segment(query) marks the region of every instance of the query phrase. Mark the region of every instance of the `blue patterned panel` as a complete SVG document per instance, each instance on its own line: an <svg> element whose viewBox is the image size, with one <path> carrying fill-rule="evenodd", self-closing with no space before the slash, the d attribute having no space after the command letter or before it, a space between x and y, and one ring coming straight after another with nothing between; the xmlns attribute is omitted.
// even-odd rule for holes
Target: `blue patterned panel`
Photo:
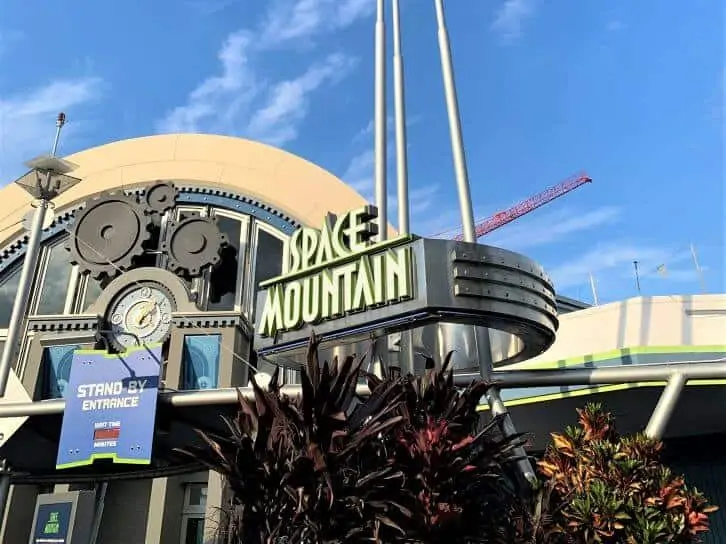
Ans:
<svg viewBox="0 0 726 544"><path fill-rule="evenodd" d="M220 358L220 335L186 335L184 339L182 370L183 374L182 389L187 390L214 389L218 387L218 374Z"/></svg>
<svg viewBox="0 0 726 544"><path fill-rule="evenodd" d="M69 380L74 351L81 347L77 345L61 345L48 347L44 348L43 359L44 374L43 395L43 399L53 399L65 397L65 390Z"/></svg>

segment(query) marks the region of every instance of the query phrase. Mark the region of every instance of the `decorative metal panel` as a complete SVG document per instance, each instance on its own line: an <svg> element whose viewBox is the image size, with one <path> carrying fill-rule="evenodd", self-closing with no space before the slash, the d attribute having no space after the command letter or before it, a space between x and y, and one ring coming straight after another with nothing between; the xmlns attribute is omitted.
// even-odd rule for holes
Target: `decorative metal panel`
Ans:
<svg viewBox="0 0 726 544"><path fill-rule="evenodd" d="M220 357L220 348L221 340L220 335L186 335L184 339L182 370L183 374L182 389L187 390L211 389L218 387L218 376Z"/></svg>

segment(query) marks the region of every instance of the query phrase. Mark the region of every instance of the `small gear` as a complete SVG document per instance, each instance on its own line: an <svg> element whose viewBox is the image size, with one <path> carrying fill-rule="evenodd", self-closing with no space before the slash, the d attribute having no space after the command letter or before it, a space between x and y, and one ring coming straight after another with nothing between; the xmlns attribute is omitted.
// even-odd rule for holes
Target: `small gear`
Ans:
<svg viewBox="0 0 726 544"><path fill-rule="evenodd" d="M215 218L193 217L186 217L177 222L169 223L167 234L161 245L161 250L167 253L168 259L168 266L171 271L178 274L183 272L192 277L199 276L205 267L217 265L221 259L220 254L222 249L227 243L226 236L220 232Z"/></svg>
<svg viewBox="0 0 726 544"><path fill-rule="evenodd" d="M87 272L94 278L113 277L122 271L128 270L133 264L133 259L144 254L144 245L150 238L151 219L135 198L121 193L110 193L98 197L87 203L86 207L77 214L66 247L70 254L70 263L77 265L82 273Z"/></svg>
<svg viewBox="0 0 726 544"><path fill-rule="evenodd" d="M172 182L159 182L145 189L144 200L150 211L161 214L174 208L178 194L178 190Z"/></svg>

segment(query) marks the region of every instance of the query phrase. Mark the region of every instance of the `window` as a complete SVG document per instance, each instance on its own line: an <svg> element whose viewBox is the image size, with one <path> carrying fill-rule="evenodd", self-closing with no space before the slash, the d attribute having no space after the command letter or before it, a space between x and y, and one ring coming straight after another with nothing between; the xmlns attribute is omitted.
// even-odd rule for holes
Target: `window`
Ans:
<svg viewBox="0 0 726 544"><path fill-rule="evenodd" d="M79 311L83 312L87 310L99 297L103 289L103 287L100 281L93 278L86 274L84 279L85 285L85 292L82 303Z"/></svg>
<svg viewBox="0 0 726 544"><path fill-rule="evenodd" d="M182 384L182 390L195 390L216 388L218 384L218 374L220 355L220 348L221 340L220 335L188 335L184 337L182 368L183 375Z"/></svg>
<svg viewBox="0 0 726 544"><path fill-rule="evenodd" d="M181 544L203 544L204 540L204 531L207 496L207 483L190 483L185 486L185 490L184 507L182 521Z"/></svg>
<svg viewBox="0 0 726 544"><path fill-rule="evenodd" d="M76 345L59 345L44 348L42 365L44 374L43 387L43 399L52 399L63 398L65 395L65 391L70 375L74 351L81 346Z"/></svg>
<svg viewBox="0 0 726 544"><path fill-rule="evenodd" d="M62 314L66 312L66 302L68 298L68 289L73 269L68 260L68 254L61 242L45 248L44 263L44 276L35 314L40 315L47 315Z"/></svg>
<svg viewBox="0 0 726 544"><path fill-rule="evenodd" d="M238 307L243 283L245 256L246 222L216 212L219 230L227 237L227 245L223 250L221 263L209 275L208 310L232 310Z"/></svg>
<svg viewBox="0 0 726 544"><path fill-rule="evenodd" d="M273 234L264 228L258 223L256 226L256 236L254 248L255 253L254 264L254 277L249 297L252 310L251 314L254 319L254 309L259 283L279 275L282 271L283 241L278 235Z"/></svg>
<svg viewBox="0 0 726 544"><path fill-rule="evenodd" d="M17 292L20 276L20 267L18 267L8 275L4 279L0 280L0 329L6 329L9 325L12 309Z"/></svg>

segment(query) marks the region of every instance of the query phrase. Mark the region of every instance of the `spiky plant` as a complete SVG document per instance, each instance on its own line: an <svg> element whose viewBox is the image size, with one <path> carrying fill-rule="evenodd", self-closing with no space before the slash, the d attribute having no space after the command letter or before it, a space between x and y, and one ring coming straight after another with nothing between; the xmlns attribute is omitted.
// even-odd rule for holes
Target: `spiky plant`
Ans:
<svg viewBox="0 0 726 544"><path fill-rule="evenodd" d="M368 376L373 401L380 392L394 392L395 398L403 397L400 409L404 421L385 443L394 454L396 466L404 475L405 488L399 501L407 506L413 515L400 517L398 521L405 532L407 542L436 542L465 543L490 542L502 535L501 524L507 523L506 514L516 491L513 481L505 473L505 466L513 461L513 450L525 442L521 435L506 438L501 435L499 416L482 426L476 408L490 385L478 380L461 390L454 387L450 352L439 369L429 358L425 374L419 377L401 376L395 369L381 378Z"/></svg>
<svg viewBox="0 0 726 544"><path fill-rule="evenodd" d="M254 400L239 398L240 410L235 420L225 420L228 431L223 437L200 433L205 445L183 451L224 476L232 498L227 514L227 542L309 544L374 542L383 544L448 542L452 543L506 542L503 529L516 489L504 471L514 449L524 441L521 436L504 438L499 431L499 417L482 426L476 408L488 385L478 380L462 390L454 386L449 354L437 370L432 359L422 377L404 376L398 371L385 372L382 378L366 374L371 394L362 399L354 396L362 362L351 357L329 364L318 360L318 339L311 337L307 365L302 374L302 397L294 400L282 395L275 375L266 391L253 382Z"/></svg>
<svg viewBox="0 0 726 544"><path fill-rule="evenodd" d="M396 472L393 461L383 455L380 438L394 431L403 416L395 415L400 402L388 395L381 396L377 411L373 414L366 404L355 405L355 389L362 360L356 362L352 357L320 365L317 356L318 340L313 336L309 347L307 368L302 377L302 395L300 399L287 398L279 389L276 371L267 390L260 389L253 377L254 400L239 397L239 412L235 420L225 419L227 435L213 435L197 431L206 445L179 450L223 475L232 498L226 513L226 541L248 544L266 544L276 542L303 543L367 542L386 529L396 530L389 518L389 509L401 509L392 499L402 484L402 475Z"/></svg>
<svg viewBox="0 0 726 544"><path fill-rule="evenodd" d="M543 459L538 463L539 471L552 488L555 514L551 527L561 533L567 542L581 543L600 542L604 543L653 544L668 542L686 543L697 542L700 534L708 530L708 514L716 510L698 491L685 485L682 477L675 475L659 460L663 444L642 434L622 438L616 432L613 417L598 404L590 404L579 410L579 427L570 427L563 434L555 433Z"/></svg>

